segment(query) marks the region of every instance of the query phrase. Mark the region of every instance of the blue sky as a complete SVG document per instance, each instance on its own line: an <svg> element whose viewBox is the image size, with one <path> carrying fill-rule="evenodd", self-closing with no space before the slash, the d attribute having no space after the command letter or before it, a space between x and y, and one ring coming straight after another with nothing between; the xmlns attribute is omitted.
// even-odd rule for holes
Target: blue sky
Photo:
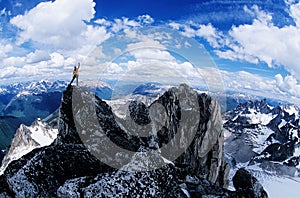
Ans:
<svg viewBox="0 0 300 198"><path fill-rule="evenodd" d="M209 83L215 73L221 76L220 80L224 89L232 90L281 99L299 103L300 93L300 5L299 1L289 0L251 1L229 0L218 1L174 0L162 0L158 1L148 0L113 1L105 0L66 0L44 1L37 0L27 1L14 0L8 1L1 0L0 5L0 50L1 84L5 84L22 81L49 79L69 79L74 65L78 62L84 63L81 70L81 79L99 78L99 70L105 72L105 77L118 78L123 74L129 71L136 71L138 67L144 68L145 74L152 68L152 64L162 65L168 65L168 69L156 68L161 76L166 75L170 78L173 70L180 74L182 78L192 81L201 76L203 80ZM180 59L182 53L195 60L197 59L197 53L204 57L206 51L213 62L204 62L199 65L190 64L194 60ZM162 37L164 29L159 29L160 35L144 30L158 27L168 28L173 38ZM195 57L185 54L184 45ZM198 45L203 47L197 52L191 52ZM153 56L157 60L148 60ZM157 71L153 71L153 75L158 75ZM166 46L167 41L172 45ZM107 65L111 60L113 64ZM120 39L118 43L113 41ZM194 41L198 42L190 46ZM134 75L142 75L140 72Z"/></svg>

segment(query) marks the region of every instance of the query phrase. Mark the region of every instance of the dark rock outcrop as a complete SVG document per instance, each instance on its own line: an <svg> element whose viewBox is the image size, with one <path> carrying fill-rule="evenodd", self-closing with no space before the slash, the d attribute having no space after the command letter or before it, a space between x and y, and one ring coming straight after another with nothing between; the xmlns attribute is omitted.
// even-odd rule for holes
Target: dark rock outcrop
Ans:
<svg viewBox="0 0 300 198"><path fill-rule="evenodd" d="M242 168L236 172L236 173L233 178L233 183L239 195L239 196L247 198L267 198L268 196L266 192L263 188L261 184L258 182L256 178L249 173L246 169Z"/></svg>

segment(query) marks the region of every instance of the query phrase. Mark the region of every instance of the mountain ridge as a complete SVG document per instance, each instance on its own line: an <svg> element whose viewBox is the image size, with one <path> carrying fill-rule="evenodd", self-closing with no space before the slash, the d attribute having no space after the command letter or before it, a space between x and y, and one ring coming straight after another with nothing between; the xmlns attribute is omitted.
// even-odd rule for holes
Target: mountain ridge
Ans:
<svg viewBox="0 0 300 198"><path fill-rule="evenodd" d="M78 121L83 121L80 116L88 115L89 104L77 103L72 102L72 97L83 99L89 96L95 97L94 102L90 103L96 110L99 123L107 136L118 145L133 151L143 148L147 150L151 149L154 142L163 146L170 142L178 145L173 137L178 133L181 117L179 112L185 109L190 112L189 99L180 104L174 91L181 90L183 94L193 93L191 89L185 86L168 90L158 101L165 107L168 121L162 131L152 138L146 138L133 136L129 137L127 132L122 130L115 121L110 107L103 101L86 90L79 87L70 86L63 94L63 99L60 109L59 132L58 137L51 145L36 149L8 166L4 174L0 179L1 183L0 188L2 195L13 195L17 197L56 196L111 196L115 195L136 196L152 197L157 196L182 197L213 196L237 197L246 196L250 193L255 197L268 197L259 182L253 180L248 176L249 185L243 186L237 186L237 191L230 191L224 188L227 184L228 166L224 159L224 151L220 108L215 101L206 95L197 96L200 109L200 124L196 128L196 135L189 148L178 158L171 163L167 162L163 167L151 171L131 172L114 169L108 166L92 155L82 143L83 140L78 136L82 133L87 133L86 129L93 130L92 137L97 134L97 127L91 124L86 125L82 122L74 123ZM91 141L106 141L101 139L87 139ZM241 179L242 177L235 177L236 183ZM134 106L134 108L145 108L145 106ZM185 143L185 137L181 137L182 142ZM248 175L242 171L237 174ZM160 153L157 159L163 159ZM154 165L153 161L145 161ZM136 165L128 163L131 167ZM120 156L126 160L126 156ZM79 112L84 114L77 114Z"/></svg>

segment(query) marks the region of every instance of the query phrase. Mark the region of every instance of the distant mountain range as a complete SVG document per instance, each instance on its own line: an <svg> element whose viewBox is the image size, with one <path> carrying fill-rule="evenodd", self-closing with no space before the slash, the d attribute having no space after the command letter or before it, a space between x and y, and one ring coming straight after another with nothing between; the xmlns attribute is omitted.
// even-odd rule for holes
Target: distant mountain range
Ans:
<svg viewBox="0 0 300 198"><path fill-rule="evenodd" d="M42 81L38 82L34 82L16 83L11 85L5 86L0 86L0 115L5 116L11 116L19 118L22 118L25 124L30 124L38 117L44 117L48 115L54 111L59 107L61 96L62 91L67 87L67 83L63 81L53 81L55 82L47 81Z"/></svg>
<svg viewBox="0 0 300 198"><path fill-rule="evenodd" d="M9 144L16 130L21 123L28 125L31 125L36 118L45 118L52 114L52 126L57 125L53 122L57 116L58 118L58 110L61 100L62 92L67 87L68 82L59 80L55 81L51 81L43 80L45 81L16 83L5 86L0 86L0 120L1 124L0 131L0 150L4 150ZM150 102L157 97L165 92L170 86L166 86L156 83L147 83L139 86L127 85L119 85L118 89L113 88L107 83L99 81L84 81L79 85L93 92L100 98L109 100L113 97L118 97L120 93L123 98L129 99L128 96L150 98ZM226 100L226 106L222 106L222 111L225 112L234 108L240 103L245 102L250 99L253 100L258 98L256 97L251 97L243 94L230 92L221 94L216 93L217 98L212 94L213 97L222 100ZM218 102L222 105L224 103Z"/></svg>

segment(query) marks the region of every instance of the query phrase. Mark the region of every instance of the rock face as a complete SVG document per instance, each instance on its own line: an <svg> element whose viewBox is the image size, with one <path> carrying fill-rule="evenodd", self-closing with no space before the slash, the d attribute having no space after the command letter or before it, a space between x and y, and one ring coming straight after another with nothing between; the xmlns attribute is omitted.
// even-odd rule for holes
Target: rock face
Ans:
<svg viewBox="0 0 300 198"><path fill-rule="evenodd" d="M184 84L179 87L170 89L148 107L138 102L132 102L129 108L128 116L121 118L116 117L109 105L85 89L69 86L63 94L62 104L60 108L59 133L55 142L48 146L36 149L9 165L0 180L0 196L31 197L165 197L199 197L206 196L229 197L241 197L239 192L227 190L229 166L224 159L224 138L222 130L222 121L219 106L215 100L204 94L199 96L189 87ZM256 187L249 190L255 194ZM192 100L190 96L196 96L196 100ZM146 135L142 129L149 130Z"/></svg>

